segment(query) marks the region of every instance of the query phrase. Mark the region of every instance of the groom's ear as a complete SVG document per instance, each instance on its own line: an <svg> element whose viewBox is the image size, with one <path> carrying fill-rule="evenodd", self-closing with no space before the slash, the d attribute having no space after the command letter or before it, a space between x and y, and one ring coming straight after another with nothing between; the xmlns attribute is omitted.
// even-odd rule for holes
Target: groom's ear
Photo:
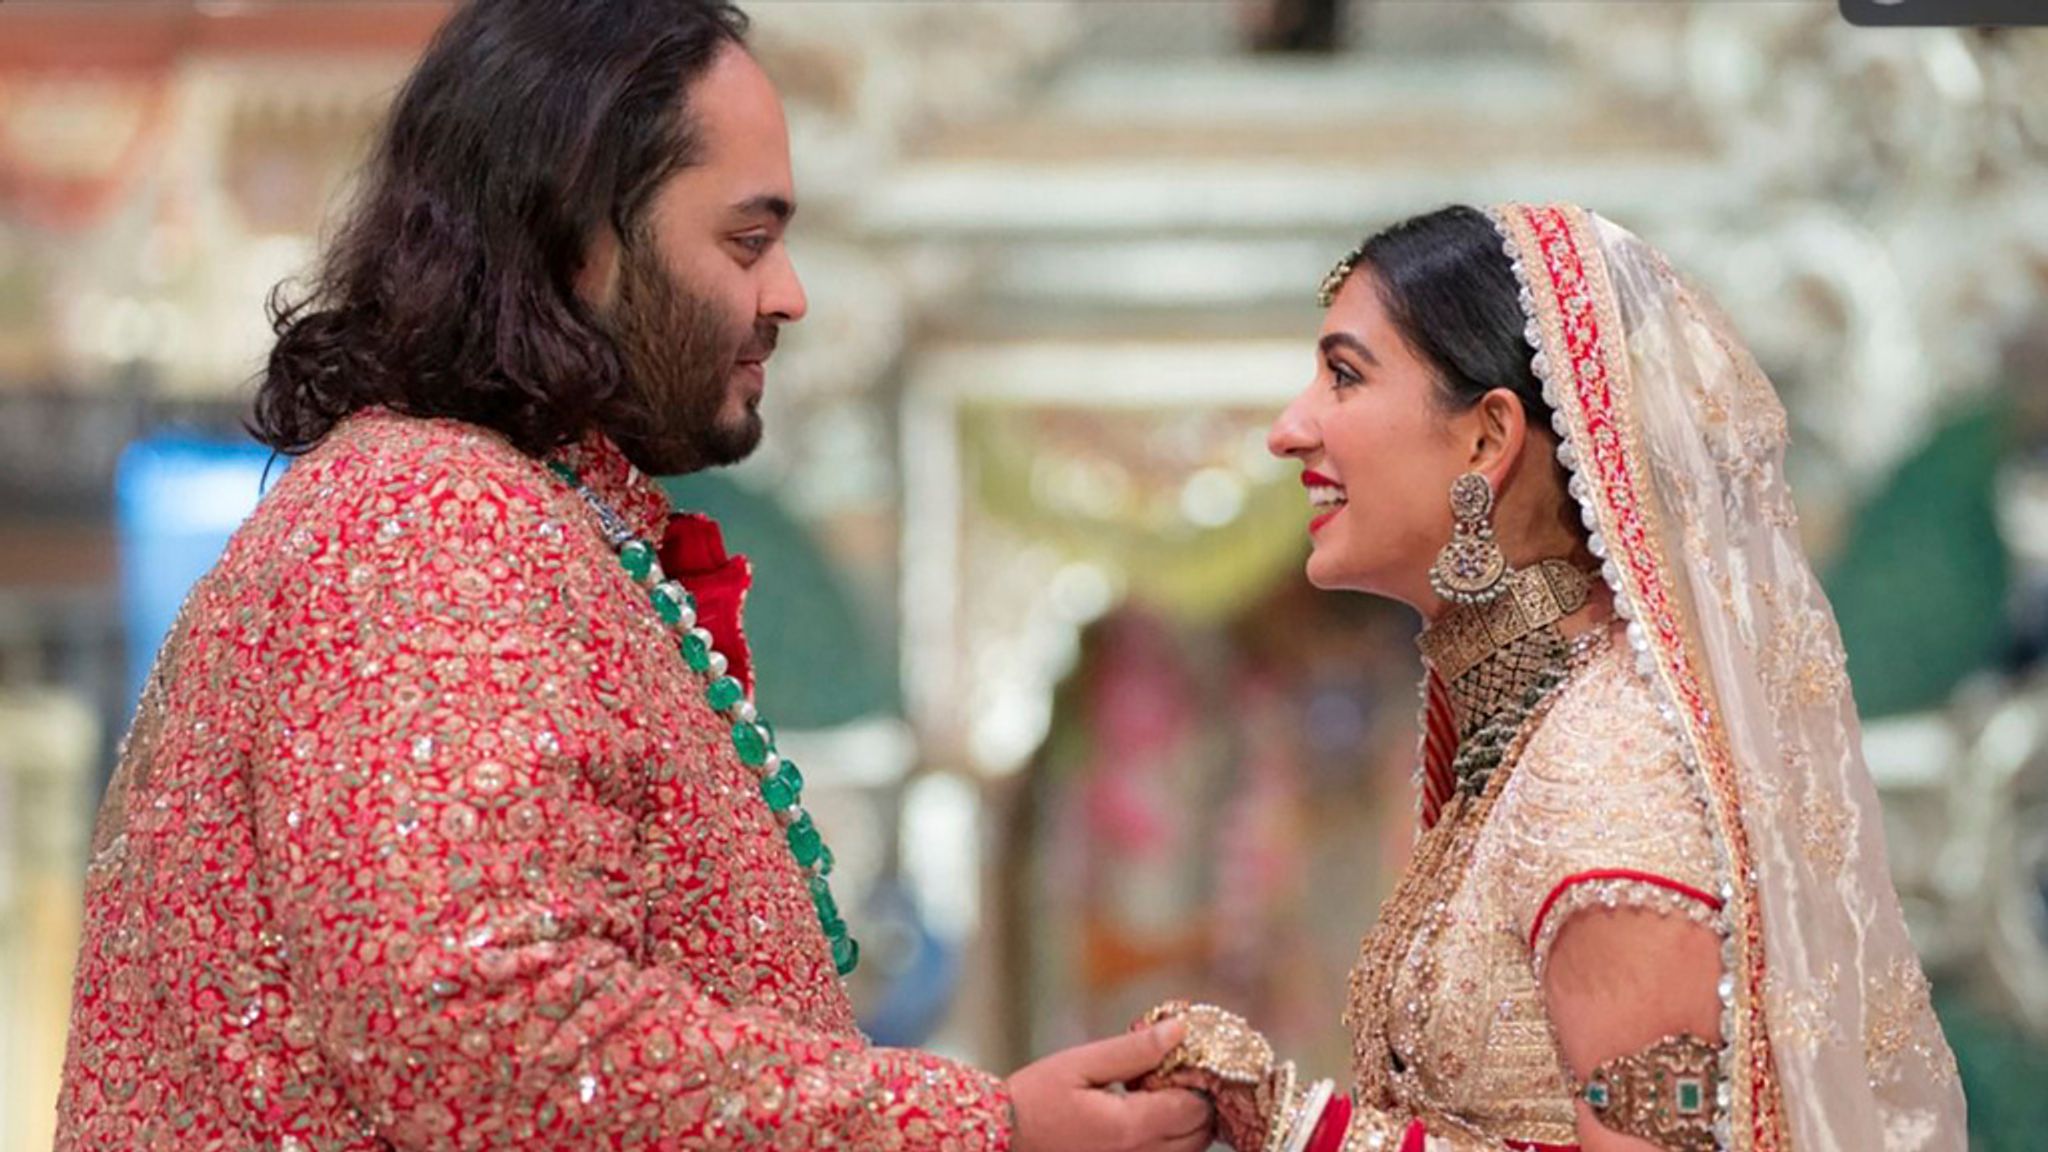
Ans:
<svg viewBox="0 0 2048 1152"><path fill-rule="evenodd" d="M574 281L576 295L586 307L599 316L608 315L616 295L622 245L617 233L608 222L594 229L583 260Z"/></svg>
<svg viewBox="0 0 2048 1152"><path fill-rule="evenodd" d="M1497 491L1501 490L1520 459L1528 432L1527 418L1520 399L1509 389L1497 388L1487 393L1465 414L1471 446L1468 470L1483 473Z"/></svg>

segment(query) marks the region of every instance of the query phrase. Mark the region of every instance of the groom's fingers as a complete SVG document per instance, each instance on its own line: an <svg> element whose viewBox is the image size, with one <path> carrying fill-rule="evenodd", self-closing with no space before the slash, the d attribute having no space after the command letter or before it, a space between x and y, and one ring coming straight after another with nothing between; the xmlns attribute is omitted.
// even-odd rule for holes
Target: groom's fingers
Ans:
<svg viewBox="0 0 2048 1152"><path fill-rule="evenodd" d="M1213 1123L1212 1107L1206 1098L1195 1092L1179 1089L1168 1089L1159 1091L1134 1094L1125 1099L1137 1124L1149 1141L1176 1140L1198 1136L1206 1140Z"/></svg>
<svg viewBox="0 0 2048 1152"><path fill-rule="evenodd" d="M1068 1055L1073 1067L1090 1086L1101 1086L1129 1081L1157 1068L1164 1058L1185 1037L1186 1023L1176 1019L1165 1021L1148 1029L1093 1042L1071 1050Z"/></svg>
<svg viewBox="0 0 2048 1152"><path fill-rule="evenodd" d="M1211 1132L1205 1128L1197 1132L1170 1140L1158 1146L1161 1152L1203 1152L1210 1147L1214 1140Z"/></svg>

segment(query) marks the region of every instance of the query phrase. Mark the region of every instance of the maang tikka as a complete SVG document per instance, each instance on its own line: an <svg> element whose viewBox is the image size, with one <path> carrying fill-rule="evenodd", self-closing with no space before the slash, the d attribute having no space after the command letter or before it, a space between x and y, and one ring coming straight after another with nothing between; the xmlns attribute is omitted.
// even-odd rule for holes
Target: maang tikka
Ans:
<svg viewBox="0 0 2048 1152"><path fill-rule="evenodd" d="M1495 497L1491 483L1479 472L1468 472L1455 479L1450 494L1454 519L1452 536L1428 572L1433 589L1444 599L1459 604L1483 604L1496 599L1503 591L1508 570L1507 561L1494 538L1492 519Z"/></svg>

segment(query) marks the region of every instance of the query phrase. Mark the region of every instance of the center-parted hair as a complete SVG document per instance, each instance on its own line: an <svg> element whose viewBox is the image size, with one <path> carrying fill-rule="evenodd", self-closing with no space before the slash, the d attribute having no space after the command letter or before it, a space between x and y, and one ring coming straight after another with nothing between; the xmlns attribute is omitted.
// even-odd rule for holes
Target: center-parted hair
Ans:
<svg viewBox="0 0 2048 1152"><path fill-rule="evenodd" d="M273 292L269 309L276 340L255 395L251 432L274 449L293 455L314 447L343 417L379 405L416 416L453 418L491 427L531 454L572 441L633 403L621 355L573 288L592 241L605 227L633 236L654 193L668 177L696 162L700 142L685 97L727 45L743 45L748 21L725 0L471 0L450 17L401 91L361 180L361 192L310 283L296 293Z"/></svg>

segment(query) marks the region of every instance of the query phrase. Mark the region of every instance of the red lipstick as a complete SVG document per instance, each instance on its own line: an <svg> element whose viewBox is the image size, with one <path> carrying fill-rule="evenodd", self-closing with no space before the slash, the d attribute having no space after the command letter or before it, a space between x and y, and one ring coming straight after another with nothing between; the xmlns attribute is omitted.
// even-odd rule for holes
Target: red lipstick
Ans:
<svg viewBox="0 0 2048 1152"><path fill-rule="evenodd" d="M1314 470L1304 470L1301 478L1303 486L1307 488L1326 487L1342 490L1342 486L1332 479ZM1314 516L1307 527L1312 537L1331 520L1342 511L1345 505L1340 503Z"/></svg>

